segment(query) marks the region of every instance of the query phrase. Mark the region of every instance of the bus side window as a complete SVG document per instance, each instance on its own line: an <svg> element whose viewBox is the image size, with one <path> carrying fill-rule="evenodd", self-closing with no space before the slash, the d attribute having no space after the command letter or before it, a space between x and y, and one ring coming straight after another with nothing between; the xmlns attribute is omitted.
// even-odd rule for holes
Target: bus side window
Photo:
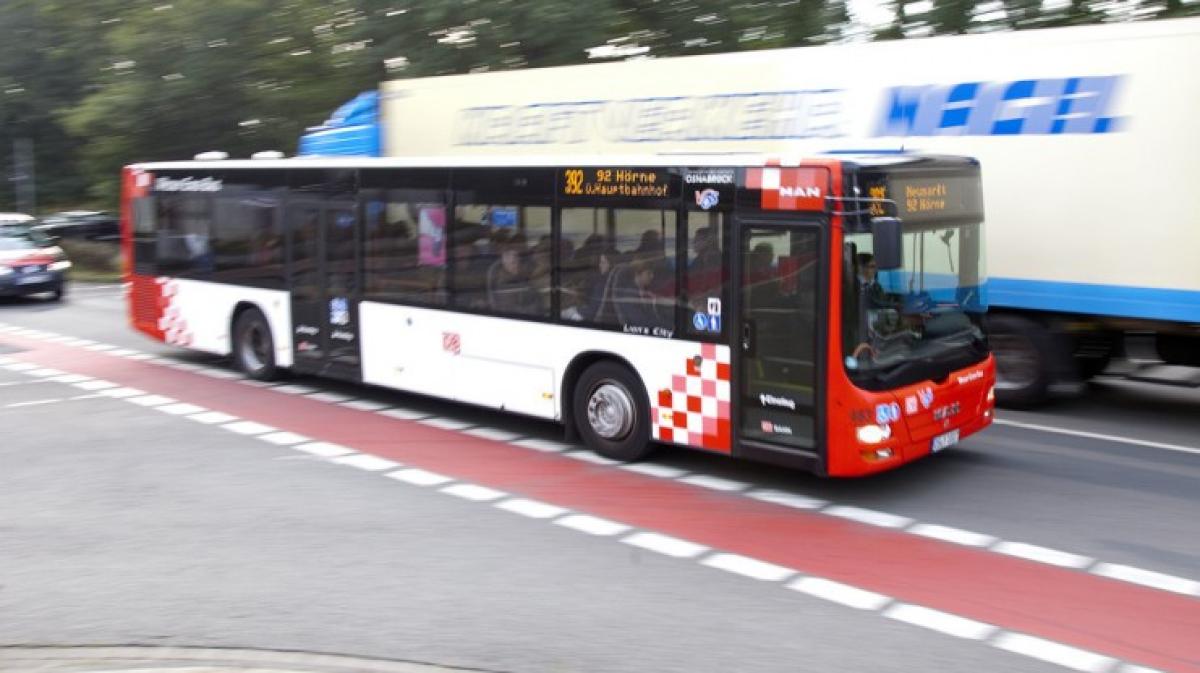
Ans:
<svg viewBox="0 0 1200 673"><path fill-rule="evenodd" d="M371 299L441 305L446 303L445 274L447 254L446 208L444 204L429 202L432 194L407 193L403 190L388 190L382 200L368 200L366 210L365 251L366 294Z"/></svg>

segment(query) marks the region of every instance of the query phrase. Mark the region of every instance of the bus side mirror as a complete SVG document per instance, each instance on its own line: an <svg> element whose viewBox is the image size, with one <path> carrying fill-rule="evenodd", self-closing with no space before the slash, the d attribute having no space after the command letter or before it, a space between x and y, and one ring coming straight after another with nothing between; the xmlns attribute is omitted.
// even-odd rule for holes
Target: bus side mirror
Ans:
<svg viewBox="0 0 1200 673"><path fill-rule="evenodd" d="M903 235L902 222L899 218L881 217L871 219L872 239L874 260L877 270L884 271L897 269L903 267Z"/></svg>

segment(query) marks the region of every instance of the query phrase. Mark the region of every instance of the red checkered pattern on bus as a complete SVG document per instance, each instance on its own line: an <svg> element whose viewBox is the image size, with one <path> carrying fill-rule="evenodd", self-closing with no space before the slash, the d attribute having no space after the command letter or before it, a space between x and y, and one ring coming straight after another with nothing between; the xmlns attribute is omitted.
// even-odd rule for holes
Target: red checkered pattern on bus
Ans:
<svg viewBox="0 0 1200 673"><path fill-rule="evenodd" d="M182 346L191 346L193 337L179 305L176 301L179 291L179 284L172 278L160 277L155 280L159 287L160 297L159 305L162 311L161 315L158 320L158 326L164 335L164 339L167 343Z"/></svg>
<svg viewBox="0 0 1200 673"><path fill-rule="evenodd" d="M652 437L657 440L724 452L731 452L730 367L730 347L701 343L699 355L685 359L681 374L672 374L670 387L659 389L652 410Z"/></svg>
<svg viewBox="0 0 1200 673"><path fill-rule="evenodd" d="M824 198L826 194L828 178L826 169L815 167L770 167L747 169L746 188L761 190L761 208L768 210L823 210L825 206Z"/></svg>

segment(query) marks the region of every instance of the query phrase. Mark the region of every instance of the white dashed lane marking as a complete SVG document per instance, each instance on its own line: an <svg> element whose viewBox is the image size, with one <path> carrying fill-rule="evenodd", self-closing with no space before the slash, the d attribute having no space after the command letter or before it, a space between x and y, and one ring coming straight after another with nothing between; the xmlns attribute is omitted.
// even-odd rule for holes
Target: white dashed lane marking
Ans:
<svg viewBox="0 0 1200 673"><path fill-rule="evenodd" d="M834 505L822 510L825 514L866 524L887 528L898 529L907 527L914 521L910 518L873 510L850 506Z"/></svg>
<svg viewBox="0 0 1200 673"><path fill-rule="evenodd" d="M1200 597L1200 582L1184 578L1125 565L1106 563L1099 563L1090 571L1097 575L1166 591L1187 595Z"/></svg>
<svg viewBox="0 0 1200 673"><path fill-rule="evenodd" d="M748 492L748 497L773 504L804 510L818 510L828 505L827 501L787 492L764 489L758 489Z"/></svg>
<svg viewBox="0 0 1200 673"><path fill-rule="evenodd" d="M785 580L797 574L795 570L740 555L725 553L718 553L707 557L701 561L702 565L723 570L757 580L777 582Z"/></svg>
<svg viewBox="0 0 1200 673"><path fill-rule="evenodd" d="M302 451L317 456L330 458L355 453L352 449L336 444L318 441L292 446L297 450Z"/></svg>
<svg viewBox="0 0 1200 673"><path fill-rule="evenodd" d="M450 477L433 472L417 468L411 468L389 473L384 476L407 483L419 486L436 486L449 483L454 480Z"/></svg>
<svg viewBox="0 0 1200 673"><path fill-rule="evenodd" d="M514 498L495 503L497 508L535 519L551 519L561 516L568 512L565 508L538 501L521 498Z"/></svg>
<svg viewBox="0 0 1200 673"><path fill-rule="evenodd" d="M441 492L471 501L481 502L496 500L507 495L505 492L487 487L474 484L463 483L459 484L454 484L441 489Z"/></svg>
<svg viewBox="0 0 1200 673"><path fill-rule="evenodd" d="M991 547L992 551L1037 562L1066 568L1081 569L1091 565L1094 560L1089 557L1024 543L1005 541L1001 541Z"/></svg>
<svg viewBox="0 0 1200 673"><path fill-rule="evenodd" d="M238 434L247 435L257 435L276 432L277 428L250 421L239 421L219 426L225 429Z"/></svg>
<svg viewBox="0 0 1200 673"><path fill-rule="evenodd" d="M1112 670L1118 661L1110 657L1051 641L1020 633L1007 632L999 634L992 643L997 648L1087 673L1099 673Z"/></svg>
<svg viewBox="0 0 1200 673"><path fill-rule="evenodd" d="M694 558L708 551L708 547L677 538L650 532L639 532L621 539L623 543L676 558Z"/></svg>
<svg viewBox="0 0 1200 673"><path fill-rule="evenodd" d="M573 514L554 520L555 524L596 536L611 536L621 534L631 530L630 526L605 519L588 515Z"/></svg>
<svg viewBox="0 0 1200 673"><path fill-rule="evenodd" d="M997 537L939 525L918 523L910 527L907 532L921 536L972 547L988 547L997 542Z"/></svg>
<svg viewBox="0 0 1200 673"><path fill-rule="evenodd" d="M237 420L235 416L215 411L210 411L187 416L187 418L205 424L225 424Z"/></svg>
<svg viewBox="0 0 1200 673"><path fill-rule="evenodd" d="M817 577L804 577L789 584L788 588L819 598L857 609L874 611L879 610L892 601L890 597L845 584Z"/></svg>
<svg viewBox="0 0 1200 673"><path fill-rule="evenodd" d="M961 638L976 640L984 640L1000 630L995 626L937 610L915 605L901 603L892 605L882 613L886 617Z"/></svg>
<svg viewBox="0 0 1200 673"><path fill-rule="evenodd" d="M331 458L332 462L368 471L378 472L395 469L401 467L400 463L381 458L373 455L356 453L339 457Z"/></svg>
<svg viewBox="0 0 1200 673"><path fill-rule="evenodd" d="M311 438L291 432L283 431L259 435L257 438L279 446L288 446L312 442Z"/></svg>

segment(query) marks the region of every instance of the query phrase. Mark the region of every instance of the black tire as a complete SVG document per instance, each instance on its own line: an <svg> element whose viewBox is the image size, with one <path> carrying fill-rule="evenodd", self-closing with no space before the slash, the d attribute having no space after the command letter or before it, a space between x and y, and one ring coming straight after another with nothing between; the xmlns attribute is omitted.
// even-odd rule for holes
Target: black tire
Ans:
<svg viewBox="0 0 1200 673"><path fill-rule="evenodd" d="M640 460L648 456L655 448L650 442L650 413L647 395L639 379L625 367L612 361L601 361L590 366L579 378L573 394L572 405L574 421L586 445L597 454L612 459L627 462ZM628 427L621 421L628 411Z"/></svg>
<svg viewBox="0 0 1200 673"><path fill-rule="evenodd" d="M250 378L262 381L268 381L276 379L279 373L275 360L274 343L270 327L264 315L257 309L251 308L238 315L233 328L232 354L237 367Z"/></svg>
<svg viewBox="0 0 1200 673"><path fill-rule="evenodd" d="M58 302L64 299L66 295L66 287L65 283L58 286L51 294L51 301Z"/></svg>
<svg viewBox="0 0 1200 673"><path fill-rule="evenodd" d="M1057 350L1052 336L1046 328L1034 321L1017 316L1000 314L988 317L989 342L996 360L997 367L995 392L997 405L1022 409L1044 403L1052 378L1053 358Z"/></svg>

